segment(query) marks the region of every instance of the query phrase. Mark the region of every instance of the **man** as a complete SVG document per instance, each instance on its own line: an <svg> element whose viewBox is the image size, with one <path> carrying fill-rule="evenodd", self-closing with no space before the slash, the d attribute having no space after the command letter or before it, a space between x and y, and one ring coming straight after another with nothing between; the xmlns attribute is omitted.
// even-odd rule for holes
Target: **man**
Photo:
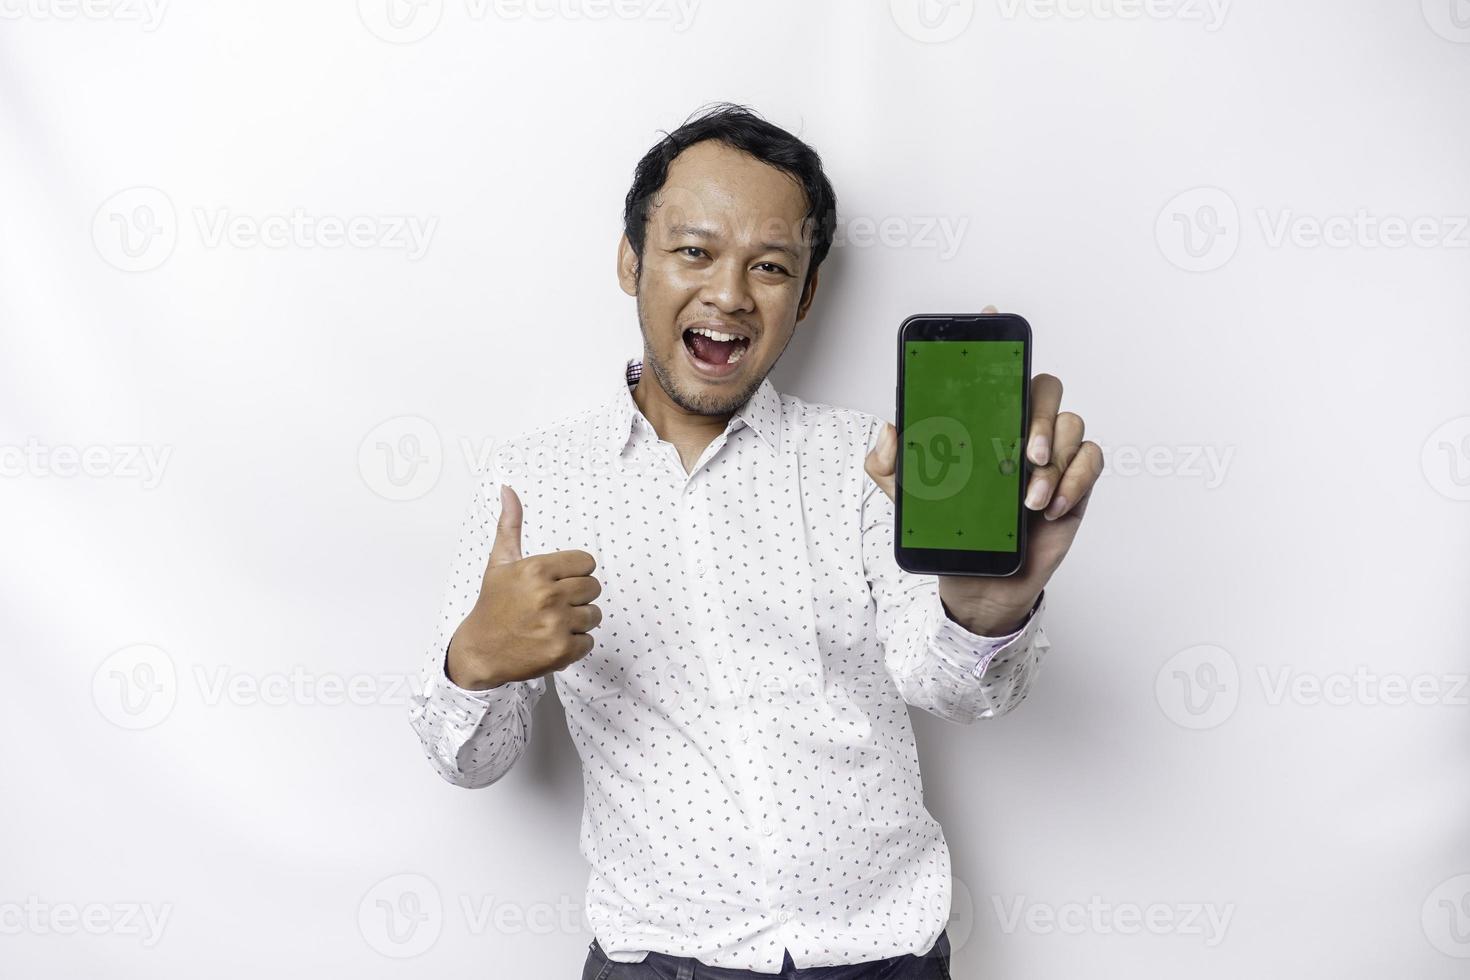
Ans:
<svg viewBox="0 0 1470 980"><path fill-rule="evenodd" d="M409 710L434 769L456 786L492 785L513 766L530 736L532 709L553 676L581 762L586 793L579 847L591 866L585 909L593 932L583 980L678 977L949 977L950 858L941 828L925 807L908 705L964 725L1007 712L1025 697L1048 643L1041 627L1044 587L1072 543L1103 460L1076 413L1059 412L1061 382L1046 373L1033 378L1029 435L1028 558L1022 573L1004 578L924 576L902 571L892 555L896 430L876 416L778 394L767 377L814 300L835 217L835 197L814 150L742 107L720 104L670 133L640 161L626 203L617 275L635 301L644 346L598 406L501 443L467 517L438 627Z"/></svg>

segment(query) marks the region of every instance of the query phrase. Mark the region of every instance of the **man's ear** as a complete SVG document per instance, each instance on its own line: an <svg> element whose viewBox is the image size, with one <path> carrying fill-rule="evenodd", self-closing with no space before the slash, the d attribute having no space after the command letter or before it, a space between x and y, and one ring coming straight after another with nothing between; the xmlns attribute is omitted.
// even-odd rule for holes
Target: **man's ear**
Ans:
<svg viewBox="0 0 1470 980"><path fill-rule="evenodd" d="M620 238L617 261L619 283L624 292L631 296L637 296L637 288L639 259L627 237L624 233Z"/></svg>
<svg viewBox="0 0 1470 980"><path fill-rule="evenodd" d="M797 312L796 321L801 321L806 315L814 298L819 278L819 270L814 270L804 290Z"/></svg>

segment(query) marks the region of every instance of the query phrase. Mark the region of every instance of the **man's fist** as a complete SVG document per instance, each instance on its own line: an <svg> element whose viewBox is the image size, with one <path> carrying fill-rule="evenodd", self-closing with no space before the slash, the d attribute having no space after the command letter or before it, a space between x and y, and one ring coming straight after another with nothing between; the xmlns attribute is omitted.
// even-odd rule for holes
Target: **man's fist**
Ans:
<svg viewBox="0 0 1470 980"><path fill-rule="evenodd" d="M522 506L514 490L502 483L500 519L476 604L455 632L448 650L448 674L457 686L478 691L513 681L530 679L563 668L587 655L595 644L588 632L601 623L601 611L592 601L601 593L600 583L591 575L597 565L591 553L577 549L523 557L521 553Z"/></svg>

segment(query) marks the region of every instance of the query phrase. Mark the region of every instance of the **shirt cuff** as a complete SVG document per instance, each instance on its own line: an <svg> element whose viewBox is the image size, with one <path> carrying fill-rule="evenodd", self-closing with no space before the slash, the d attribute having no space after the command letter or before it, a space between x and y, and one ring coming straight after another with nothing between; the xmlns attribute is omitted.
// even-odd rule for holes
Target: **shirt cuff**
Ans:
<svg viewBox="0 0 1470 980"><path fill-rule="evenodd" d="M470 714L477 714L517 693L513 682L506 682L491 688L479 690L465 689L454 683L448 674L447 667L448 653L446 649L439 674L431 685L431 694L453 707Z"/></svg>
<svg viewBox="0 0 1470 980"><path fill-rule="evenodd" d="M943 604L936 587L933 591L931 607L936 624L934 636L936 642L960 662L972 662L969 670L973 676L979 677L997 653L1029 631L1037 621L1045 596L1045 590L1038 596L1022 625L1016 630L1003 636L993 637L974 633L950 617Z"/></svg>

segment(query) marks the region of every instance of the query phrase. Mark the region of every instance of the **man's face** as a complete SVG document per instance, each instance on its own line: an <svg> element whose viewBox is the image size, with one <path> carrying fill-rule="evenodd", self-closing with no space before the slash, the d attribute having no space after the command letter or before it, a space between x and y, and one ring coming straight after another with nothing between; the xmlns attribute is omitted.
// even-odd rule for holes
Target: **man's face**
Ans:
<svg viewBox="0 0 1470 980"><path fill-rule="evenodd" d="M802 224L808 204L801 186L788 174L717 141L707 140L687 148L671 163L666 182L650 203L641 266L625 236L619 246L619 280L625 292L635 296L647 360L669 398L686 411L701 414L731 414L753 394L784 350L815 293L816 276L802 295L811 248ZM702 327L745 338L732 343L710 338L696 339L690 329Z"/></svg>

